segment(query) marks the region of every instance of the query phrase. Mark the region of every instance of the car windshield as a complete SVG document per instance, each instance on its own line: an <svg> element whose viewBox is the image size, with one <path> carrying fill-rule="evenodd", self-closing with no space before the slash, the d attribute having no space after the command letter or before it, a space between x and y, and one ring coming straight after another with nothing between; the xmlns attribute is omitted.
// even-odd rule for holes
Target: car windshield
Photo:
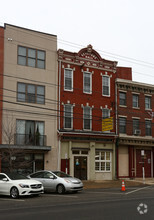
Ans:
<svg viewBox="0 0 154 220"><path fill-rule="evenodd" d="M59 177L66 178L67 177L71 177L71 176L63 172L59 171L54 171L53 173Z"/></svg>
<svg viewBox="0 0 154 220"><path fill-rule="evenodd" d="M6 173L7 176L12 180L16 180L25 179L29 179L29 178L21 174L15 173Z"/></svg>

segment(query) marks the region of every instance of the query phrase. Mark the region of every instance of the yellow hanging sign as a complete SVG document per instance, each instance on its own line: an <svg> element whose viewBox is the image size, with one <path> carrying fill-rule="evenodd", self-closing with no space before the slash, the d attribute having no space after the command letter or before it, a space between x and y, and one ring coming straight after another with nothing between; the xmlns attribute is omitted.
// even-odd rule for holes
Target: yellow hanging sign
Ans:
<svg viewBox="0 0 154 220"><path fill-rule="evenodd" d="M113 129L113 117L108 118L102 119L102 131L109 131Z"/></svg>

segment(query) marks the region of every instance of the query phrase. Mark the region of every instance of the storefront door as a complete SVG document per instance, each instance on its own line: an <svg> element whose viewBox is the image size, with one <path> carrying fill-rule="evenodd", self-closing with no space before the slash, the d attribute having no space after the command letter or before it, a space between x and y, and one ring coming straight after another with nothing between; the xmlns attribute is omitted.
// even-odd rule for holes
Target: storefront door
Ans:
<svg viewBox="0 0 154 220"><path fill-rule="evenodd" d="M145 173L145 177L151 177L151 150L144 150L144 152L145 156L141 156L141 150L136 150L136 177L143 177L142 167L144 166Z"/></svg>
<svg viewBox="0 0 154 220"><path fill-rule="evenodd" d="M80 179L83 180L87 180L87 157L81 156L74 156L74 175L75 177Z"/></svg>

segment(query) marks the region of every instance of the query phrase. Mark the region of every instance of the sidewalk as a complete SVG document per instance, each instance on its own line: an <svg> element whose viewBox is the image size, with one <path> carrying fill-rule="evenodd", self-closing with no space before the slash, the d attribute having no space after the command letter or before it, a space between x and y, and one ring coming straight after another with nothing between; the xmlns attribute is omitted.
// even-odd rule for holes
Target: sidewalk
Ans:
<svg viewBox="0 0 154 220"><path fill-rule="evenodd" d="M84 185L84 189L90 189L94 188L92 189L99 188L121 188L122 184L122 180L112 180L96 181L87 181L89 180L85 181L86 180L82 181ZM154 185L154 178L149 178L145 180L145 181L144 183L142 178L138 178L131 180L127 179L125 180L124 178L125 187L128 188L126 187L131 187L142 186L140 187L147 185Z"/></svg>

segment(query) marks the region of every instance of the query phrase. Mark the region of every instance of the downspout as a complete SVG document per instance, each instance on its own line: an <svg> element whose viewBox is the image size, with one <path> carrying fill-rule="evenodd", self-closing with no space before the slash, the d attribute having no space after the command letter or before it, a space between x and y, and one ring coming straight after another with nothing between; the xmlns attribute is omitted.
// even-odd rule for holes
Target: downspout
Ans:
<svg viewBox="0 0 154 220"><path fill-rule="evenodd" d="M60 131L60 117L61 119L60 115L61 117L60 112L60 105L61 101L60 103L61 98L60 100L61 85L61 60L59 60L59 86L58 84L59 88L59 94L58 98L59 96L58 104L59 108L58 115L58 131ZM58 138L58 170L61 170L60 166L61 164L61 144L60 135ZM59 132L58 132L59 134L61 133Z"/></svg>
<svg viewBox="0 0 154 220"><path fill-rule="evenodd" d="M117 107L117 84L115 80L115 112L116 126L116 136L115 151L115 177L117 180L118 176L118 139L119 139L117 135L118 135L118 122Z"/></svg>

